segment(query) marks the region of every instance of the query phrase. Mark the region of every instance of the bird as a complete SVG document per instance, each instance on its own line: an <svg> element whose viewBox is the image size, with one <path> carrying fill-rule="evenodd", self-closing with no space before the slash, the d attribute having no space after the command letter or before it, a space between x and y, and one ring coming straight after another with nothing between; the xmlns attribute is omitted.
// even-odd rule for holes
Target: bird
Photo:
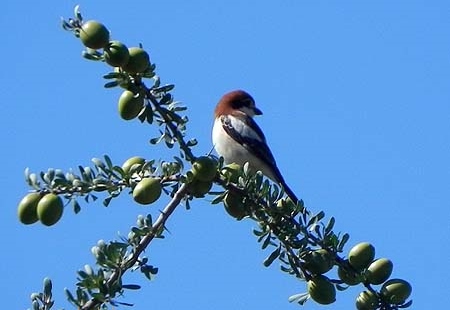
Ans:
<svg viewBox="0 0 450 310"><path fill-rule="evenodd" d="M268 145L264 133L252 117L263 114L261 110L256 107L255 101L250 94L242 90L234 90L225 94L219 101L214 112L215 117L212 132L212 140L214 148L219 156L223 157L225 164L235 163L242 166L247 162L251 171L255 172L259 171L274 182L281 185L287 195L296 204L300 201L295 194L287 184L284 179L277 165L274 157Z"/></svg>

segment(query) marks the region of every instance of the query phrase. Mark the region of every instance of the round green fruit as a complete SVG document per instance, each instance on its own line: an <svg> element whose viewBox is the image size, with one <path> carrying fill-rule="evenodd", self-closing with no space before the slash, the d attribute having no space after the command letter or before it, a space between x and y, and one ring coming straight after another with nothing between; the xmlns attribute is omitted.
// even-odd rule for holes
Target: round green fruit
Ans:
<svg viewBox="0 0 450 310"><path fill-rule="evenodd" d="M353 271L349 268L341 267L343 266L339 265L338 270L338 275L339 279L343 281L346 284L351 286L356 285L362 282L362 275ZM347 263L348 265L348 260Z"/></svg>
<svg viewBox="0 0 450 310"><path fill-rule="evenodd" d="M37 212L37 207L38 203L41 198L41 194L39 193L29 193L19 202L18 209L18 216L21 223L26 224L26 225L35 223L38 219Z"/></svg>
<svg viewBox="0 0 450 310"><path fill-rule="evenodd" d="M161 196L162 188L161 184L159 179L153 178L144 178L137 184L133 190L133 197L136 202L143 205L150 204L154 202Z"/></svg>
<svg viewBox="0 0 450 310"><path fill-rule="evenodd" d="M229 182L236 183L238 182L239 174L240 176L241 166L235 163L233 163L223 167L223 169L221 171L222 175L224 175Z"/></svg>
<svg viewBox="0 0 450 310"><path fill-rule="evenodd" d="M127 175L133 165L142 165L145 163L145 159L143 158L138 156L134 156L126 160L122 165L122 169Z"/></svg>
<svg viewBox="0 0 450 310"><path fill-rule="evenodd" d="M383 299L384 300L389 303L398 305L403 303L407 300L410 295L412 291L412 287L407 281L400 279L391 279L384 283L380 291Z"/></svg>
<svg viewBox="0 0 450 310"><path fill-rule="evenodd" d="M313 274L320 275L318 274L323 274L329 271L333 267L334 263L333 259L329 252L325 249L320 249L308 252L303 258L305 262L304 264L305 268Z"/></svg>
<svg viewBox="0 0 450 310"><path fill-rule="evenodd" d="M378 307L379 303L379 299L377 295L371 291L367 290L360 293L356 300L356 308L359 310L376 310Z"/></svg>
<svg viewBox="0 0 450 310"><path fill-rule="evenodd" d="M393 262L386 258L380 258L371 263L367 269L365 273L366 279L369 283L377 285L383 283L387 280L388 280L392 273L393 269Z"/></svg>
<svg viewBox="0 0 450 310"><path fill-rule="evenodd" d="M326 305L333 303L336 299L336 290L333 284L329 280L328 278L322 275L318 275L309 280L307 284L308 292L313 300L320 304Z"/></svg>
<svg viewBox="0 0 450 310"><path fill-rule="evenodd" d="M38 217L42 224L47 226L51 226L58 222L62 216L63 212L63 204L62 199L58 196L52 193L50 193L41 198L37 206L37 213Z"/></svg>
<svg viewBox="0 0 450 310"><path fill-rule="evenodd" d="M81 28L79 32L79 36L82 42L86 47L94 49L99 49L103 48L108 44L109 40L109 32L107 28L102 24L94 20L90 20L82 24Z"/></svg>
<svg viewBox="0 0 450 310"><path fill-rule="evenodd" d="M212 187L212 182L210 181L203 181L195 179L189 184L189 193L198 198L203 197L209 192Z"/></svg>
<svg viewBox="0 0 450 310"><path fill-rule="evenodd" d="M132 91L125 90L121 95L119 99L118 108L119 113L121 117L125 120L131 120L138 116L143 108L144 104L144 98L139 94L135 95Z"/></svg>
<svg viewBox="0 0 450 310"><path fill-rule="evenodd" d="M149 56L147 52L141 48L137 47L132 47L128 49L129 53L129 59L127 63L122 67L125 71L131 74L135 74L144 72L150 65L150 60Z"/></svg>
<svg viewBox="0 0 450 310"><path fill-rule="evenodd" d="M359 271L365 269L373 260L375 256L375 248L370 243L364 242L356 245L350 250L348 258L350 265L354 268Z"/></svg>
<svg viewBox="0 0 450 310"><path fill-rule="evenodd" d="M128 63L129 59L129 53L128 48L124 44L119 41L110 41L106 47L104 49L104 56L106 63L114 67L120 67Z"/></svg>
<svg viewBox="0 0 450 310"><path fill-rule="evenodd" d="M230 191L225 195L225 196L223 201L226 212L231 216L239 220L243 218L248 215L248 212L245 204L243 201L243 196L236 192Z"/></svg>
<svg viewBox="0 0 450 310"><path fill-rule="evenodd" d="M192 167L192 171L195 178L201 181L208 182L212 181L216 175L217 171L217 162L214 158L207 156L202 156L198 158L197 158L193 164Z"/></svg>

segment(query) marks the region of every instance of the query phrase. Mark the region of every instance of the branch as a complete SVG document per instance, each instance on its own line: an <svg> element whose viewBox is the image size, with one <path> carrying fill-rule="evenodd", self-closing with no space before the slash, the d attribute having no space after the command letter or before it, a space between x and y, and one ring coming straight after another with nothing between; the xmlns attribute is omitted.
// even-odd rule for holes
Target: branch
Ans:
<svg viewBox="0 0 450 310"><path fill-rule="evenodd" d="M183 184L175 193L171 201L167 205L161 212L159 216L152 226L151 231L144 237L136 248L132 256L126 260L123 264L123 266L115 270L111 275L107 281L107 286L111 286L127 271L133 267L138 260L140 255L142 254L150 243L165 226L165 223L187 193L187 185ZM90 299L81 309L83 310L96 309L95 307L102 304L103 302L99 300L95 299Z"/></svg>

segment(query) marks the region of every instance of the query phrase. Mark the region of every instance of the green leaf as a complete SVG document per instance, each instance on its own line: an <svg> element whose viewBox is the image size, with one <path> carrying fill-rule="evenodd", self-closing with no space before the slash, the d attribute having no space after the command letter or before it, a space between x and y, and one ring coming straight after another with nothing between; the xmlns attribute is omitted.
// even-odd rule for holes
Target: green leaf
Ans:
<svg viewBox="0 0 450 310"><path fill-rule="evenodd" d="M104 79L110 79L121 78L123 74L119 72L111 72L109 73L108 73L104 75L103 76Z"/></svg>
<svg viewBox="0 0 450 310"><path fill-rule="evenodd" d="M281 248L281 246L280 246L277 248L264 260L263 265L266 267L270 266L276 258L278 258L280 254Z"/></svg>
<svg viewBox="0 0 450 310"><path fill-rule="evenodd" d="M126 285L122 285L122 288L127 289L134 290L138 290L142 287L141 286L134 284L124 284Z"/></svg>
<svg viewBox="0 0 450 310"><path fill-rule="evenodd" d="M300 303L298 304L303 305L309 298L309 293L305 292L307 293L302 293L293 295L289 297L288 301L292 303L293 302Z"/></svg>
<svg viewBox="0 0 450 310"><path fill-rule="evenodd" d="M155 89L153 90L156 92L168 92L174 89L175 85L171 84L167 84L167 85L162 86Z"/></svg>
<svg viewBox="0 0 450 310"><path fill-rule="evenodd" d="M145 109L144 113L141 114L145 116L145 118L149 124L152 124L153 122L154 114L152 109L150 105L147 105L145 108Z"/></svg>
<svg viewBox="0 0 450 310"><path fill-rule="evenodd" d="M104 155L104 158L107 165L110 170L112 170L113 166L112 162L109 156L108 155Z"/></svg>
<svg viewBox="0 0 450 310"><path fill-rule="evenodd" d="M120 84L119 83L118 81L110 81L112 82L105 83L104 86L106 88L111 88L116 87Z"/></svg>
<svg viewBox="0 0 450 310"><path fill-rule="evenodd" d="M104 302L106 301L106 298L104 294L100 293L91 293L91 296L95 299L99 301Z"/></svg>
<svg viewBox="0 0 450 310"><path fill-rule="evenodd" d="M268 247L270 245L274 245L273 241L272 243L272 237L270 232L265 239L262 245L262 249L264 249Z"/></svg>
<svg viewBox="0 0 450 310"><path fill-rule="evenodd" d="M71 201L74 213L77 214L81 211L81 207L76 199L72 199Z"/></svg>
<svg viewBox="0 0 450 310"><path fill-rule="evenodd" d="M46 277L43 282L43 288L44 295L49 296L53 295L52 294L52 282L50 278Z"/></svg>
<svg viewBox="0 0 450 310"><path fill-rule="evenodd" d="M159 137L153 138L149 140L150 144L154 144L153 145L157 144L161 142L165 135L164 134Z"/></svg>
<svg viewBox="0 0 450 310"><path fill-rule="evenodd" d="M64 288L64 291L66 295L69 302L78 307L80 307L80 305L77 300L76 300L71 292L66 288Z"/></svg>
<svg viewBox="0 0 450 310"><path fill-rule="evenodd" d="M108 207L113 197L112 196L108 196L110 197L105 198L103 202L103 205L106 207Z"/></svg>
<svg viewBox="0 0 450 310"><path fill-rule="evenodd" d="M81 22L82 20L82 16L80 10L80 5L76 5L74 8L74 15L77 20Z"/></svg>
<svg viewBox="0 0 450 310"><path fill-rule="evenodd" d="M350 236L348 233L345 233L342 238L337 248L338 252L342 252L345 245L348 240L349 240Z"/></svg>
<svg viewBox="0 0 450 310"><path fill-rule="evenodd" d="M334 226L335 222L335 218L333 217L331 217L324 231L325 235L329 234L332 230Z"/></svg>
<svg viewBox="0 0 450 310"><path fill-rule="evenodd" d="M90 53L86 51L82 51L82 57L88 60L97 61L101 60L102 59L98 56L94 54Z"/></svg>

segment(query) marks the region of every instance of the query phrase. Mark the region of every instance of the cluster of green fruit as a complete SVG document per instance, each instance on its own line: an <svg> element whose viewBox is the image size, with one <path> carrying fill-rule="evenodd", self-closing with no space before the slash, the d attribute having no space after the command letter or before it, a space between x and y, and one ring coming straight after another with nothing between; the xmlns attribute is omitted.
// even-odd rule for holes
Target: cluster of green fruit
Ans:
<svg viewBox="0 0 450 310"><path fill-rule="evenodd" d="M200 156L192 163L192 169L187 173L191 175L188 185L188 190L189 194L195 197L204 197L210 190L217 172L217 160L209 156ZM137 203L146 205L154 202L161 196L162 186L159 178L149 177L145 177L135 184L131 184L133 188L132 193L134 199ZM136 156L129 159L122 164L122 169L126 175L131 174L145 164L145 159Z"/></svg>
<svg viewBox="0 0 450 310"><path fill-rule="evenodd" d="M151 204L158 200L161 195L162 191L162 186L159 178L153 177L144 177L138 182L131 187L133 188L132 193L133 199L138 203L144 205ZM122 170L123 170L126 176L137 170L145 164L145 159L141 157L135 156L125 161L122 166Z"/></svg>
<svg viewBox="0 0 450 310"><path fill-rule="evenodd" d="M250 211L249 203L246 198L241 192L234 190L228 190L223 198L223 202L225 210L229 215L238 220L240 220L249 215ZM224 167L221 171L222 176L224 177L226 181L236 184L238 183L239 176L242 174L242 167L236 163L232 163Z"/></svg>
<svg viewBox="0 0 450 310"><path fill-rule="evenodd" d="M217 174L218 161L214 158L210 156L200 156L193 162L192 167L189 173L191 176L190 181L188 185L188 192L193 196L197 198L203 197L210 191L212 187L213 181Z"/></svg>
<svg viewBox="0 0 450 310"><path fill-rule="evenodd" d="M42 194L38 192L28 193L19 203L18 208L18 215L19 219L22 223L27 225L32 224L38 221L47 226L51 226L59 221L63 213L63 203L61 198L55 194L51 193L46 194Z"/></svg>
<svg viewBox="0 0 450 310"><path fill-rule="evenodd" d="M405 303L412 291L411 285L407 281L400 279L394 279L388 280L392 273L393 268L393 264L388 258L383 258L375 259L375 248L369 243L363 242L353 247L349 252L348 258L339 264L338 271L338 276L340 281L348 285L356 285L363 282L367 287L383 284L378 294L374 289L369 289L360 293L356 300L356 308L359 310L374 310L385 304L401 305ZM302 258L306 261L304 265L307 270L311 272L312 277L308 282L308 291L312 299L321 304L329 304L335 302L336 292L335 287L328 277L322 275L331 270L334 264L333 259L328 251L324 249L320 249L308 253Z"/></svg>
<svg viewBox="0 0 450 310"><path fill-rule="evenodd" d="M66 27L73 31L80 39L85 46L99 54L106 63L113 67L116 73L124 73L132 77L132 80L139 81L144 74L151 69L151 65L149 55L145 50L140 47L128 47L120 41L114 40L110 40L110 32L103 24L94 20L83 22L79 20L75 23L67 24ZM135 88L131 89L128 83L119 84L126 89L121 95L119 99L118 108L120 116L126 120L130 120L136 118L143 109L144 105L145 94ZM103 54L96 51L103 49Z"/></svg>

